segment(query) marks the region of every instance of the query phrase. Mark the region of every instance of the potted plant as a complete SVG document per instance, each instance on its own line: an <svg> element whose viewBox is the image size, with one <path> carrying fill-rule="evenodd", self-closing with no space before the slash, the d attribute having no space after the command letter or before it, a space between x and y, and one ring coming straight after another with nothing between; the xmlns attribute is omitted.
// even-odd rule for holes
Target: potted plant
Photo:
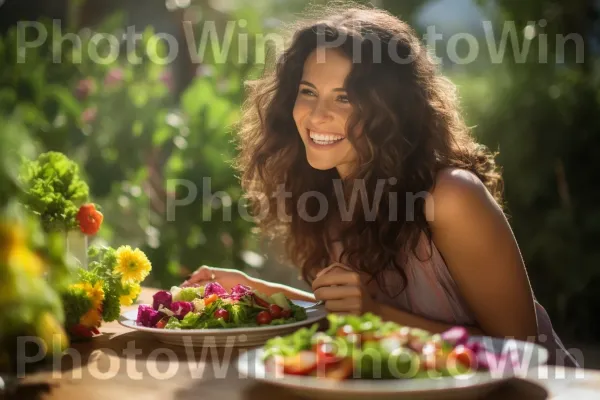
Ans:
<svg viewBox="0 0 600 400"><path fill-rule="evenodd" d="M23 205L39 217L43 228L47 232L61 232L66 236L67 250L68 255L75 258L83 268L87 268L88 264L87 254L88 244L88 237L96 234L101 226L103 219L102 213L96 209L96 205L89 202L89 188L85 181L81 178L78 165L60 152L48 152L41 154L36 160L24 162L20 176L20 180L24 188Z"/></svg>
<svg viewBox="0 0 600 400"><path fill-rule="evenodd" d="M140 284L148 275L151 269L151 263L142 251L128 246L121 246L116 249L109 247L97 247L93 246L89 248L89 269L80 268L77 275L76 282L72 283L61 295L65 310L65 323L67 331L72 339L78 339L89 338L99 334L98 329L103 321L108 322L116 320L120 315L120 307L131 305L137 298L141 290Z"/></svg>

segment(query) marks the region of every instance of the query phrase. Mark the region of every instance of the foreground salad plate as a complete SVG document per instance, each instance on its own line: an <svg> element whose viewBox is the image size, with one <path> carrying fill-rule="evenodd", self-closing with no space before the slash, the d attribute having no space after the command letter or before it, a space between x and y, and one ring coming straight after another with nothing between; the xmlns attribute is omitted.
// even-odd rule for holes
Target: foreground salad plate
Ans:
<svg viewBox="0 0 600 400"><path fill-rule="evenodd" d="M309 307L314 303L292 300L295 305L306 308L307 319L282 325L266 325L253 327L233 328L199 329L164 329L141 326L136 322L138 311L132 310L121 315L119 323L124 326L136 330L149 333L162 343L184 346L207 346L230 347L250 347L264 344L270 338L281 335L285 335L303 327L319 322L327 316L327 312L323 306Z"/></svg>
<svg viewBox="0 0 600 400"><path fill-rule="evenodd" d="M453 399L476 398L470 396L483 396L504 381L514 376L510 372L496 374L486 371L479 371L462 376L433 378L364 380L356 379L337 381L318 377L285 375L269 371L265 368L265 364L262 360L264 352L263 347L244 352L237 360L237 368L242 375L270 384L294 391L298 395L310 398L345 399ZM516 343L520 355L532 356L528 368L532 368L546 363L547 357L547 350L538 345L525 342ZM493 341L496 346L502 347L502 340L486 338Z"/></svg>
<svg viewBox="0 0 600 400"><path fill-rule="evenodd" d="M500 383L515 376L527 375L529 370L547 362L548 350L533 343L514 340L506 340L482 336L471 336L464 327L454 327L440 334L433 334L424 330L382 321L378 316L368 313L361 316L346 316L328 313L329 326L326 332L319 332L316 325L298 330L292 334L271 339L261 347L244 353L238 358L237 368L242 375L291 390L302 396L313 398L412 398L453 398L462 399L466 397L483 395Z"/></svg>

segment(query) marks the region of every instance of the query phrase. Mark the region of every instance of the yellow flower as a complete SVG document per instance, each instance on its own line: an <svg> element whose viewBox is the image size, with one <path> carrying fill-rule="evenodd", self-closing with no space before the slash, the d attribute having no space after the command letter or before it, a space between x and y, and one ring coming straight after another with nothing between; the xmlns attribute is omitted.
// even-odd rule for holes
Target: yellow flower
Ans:
<svg viewBox="0 0 600 400"><path fill-rule="evenodd" d="M33 251L29 248L26 239L26 233L22 226L14 224L0 223L0 262L5 263L14 271L23 271L30 277L39 277L43 274L45 267L43 260Z"/></svg>
<svg viewBox="0 0 600 400"><path fill-rule="evenodd" d="M124 288L129 291L125 294L120 296L120 304L123 306L128 306L132 304L133 304L134 298L135 300L141 291L141 288L139 284L135 283L129 285Z"/></svg>
<svg viewBox="0 0 600 400"><path fill-rule="evenodd" d="M87 311L80 319L80 323L85 326L89 328L95 327L99 327L101 323L101 318L102 318L101 314L99 310L95 308L93 308Z"/></svg>
<svg viewBox="0 0 600 400"><path fill-rule="evenodd" d="M143 252L138 249L133 250L130 246L121 246L116 250L117 264L114 269L114 271L122 275L122 282L125 284L136 283L145 279L151 270L151 263Z"/></svg>
<svg viewBox="0 0 600 400"><path fill-rule="evenodd" d="M34 252L24 246L16 245L9 249L7 253L7 257L8 265L12 268L21 270L31 277L37 277L42 276L44 269L44 264L41 258Z"/></svg>
<svg viewBox="0 0 600 400"><path fill-rule="evenodd" d="M92 304L92 308L96 309L100 308L105 296L102 286L103 281L99 280L92 286L89 282L74 284L74 287L83 289L86 293Z"/></svg>
<svg viewBox="0 0 600 400"><path fill-rule="evenodd" d="M4 222L0 224L0 241L5 243L5 246L22 246L26 245L26 234L25 229L21 226L15 223L9 224Z"/></svg>
<svg viewBox="0 0 600 400"><path fill-rule="evenodd" d="M43 312L40 316L36 327L38 336L41 340L44 348L44 353L49 354L53 354L55 351L60 352L67 348L69 344L68 338L62 326L50 312Z"/></svg>

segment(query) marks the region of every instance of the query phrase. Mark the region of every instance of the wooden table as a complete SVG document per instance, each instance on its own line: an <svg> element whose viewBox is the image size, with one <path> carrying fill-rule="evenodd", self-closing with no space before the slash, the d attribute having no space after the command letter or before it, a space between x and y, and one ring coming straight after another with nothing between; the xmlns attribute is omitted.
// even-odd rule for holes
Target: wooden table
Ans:
<svg viewBox="0 0 600 400"><path fill-rule="evenodd" d="M78 354L74 357L68 354L57 360L53 368L25 376L17 393L9 398L24 399L46 399L123 400L132 398L165 400L172 399L203 399L222 400L249 399L266 400L276 398L288 400L299 399L286 390L241 377L233 365L239 350L235 350L229 354L223 349L196 349L193 354L187 354L183 347L163 345L149 335L122 327L116 322L104 324L101 330L102 334L87 342L73 343L69 352ZM485 399L561 399L576 400L600 398L600 370L568 369L548 367L546 380L541 369L532 371L527 379L514 379L502 385ZM144 289L140 297L140 302L149 303L154 289Z"/></svg>

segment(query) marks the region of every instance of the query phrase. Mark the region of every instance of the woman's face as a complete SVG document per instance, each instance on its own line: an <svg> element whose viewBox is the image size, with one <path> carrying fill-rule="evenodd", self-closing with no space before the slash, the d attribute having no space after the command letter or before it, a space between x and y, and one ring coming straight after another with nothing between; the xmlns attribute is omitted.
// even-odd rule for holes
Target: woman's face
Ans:
<svg viewBox="0 0 600 400"><path fill-rule="evenodd" d="M298 92L293 111L293 116L299 133L306 149L307 160L313 168L321 170L336 168L342 178L349 174L357 153L347 138L346 123L353 110L344 87L344 82L352 67L352 62L336 49L320 49L325 52L325 59L317 61L317 52L313 51L305 61L302 78L299 85Z"/></svg>

